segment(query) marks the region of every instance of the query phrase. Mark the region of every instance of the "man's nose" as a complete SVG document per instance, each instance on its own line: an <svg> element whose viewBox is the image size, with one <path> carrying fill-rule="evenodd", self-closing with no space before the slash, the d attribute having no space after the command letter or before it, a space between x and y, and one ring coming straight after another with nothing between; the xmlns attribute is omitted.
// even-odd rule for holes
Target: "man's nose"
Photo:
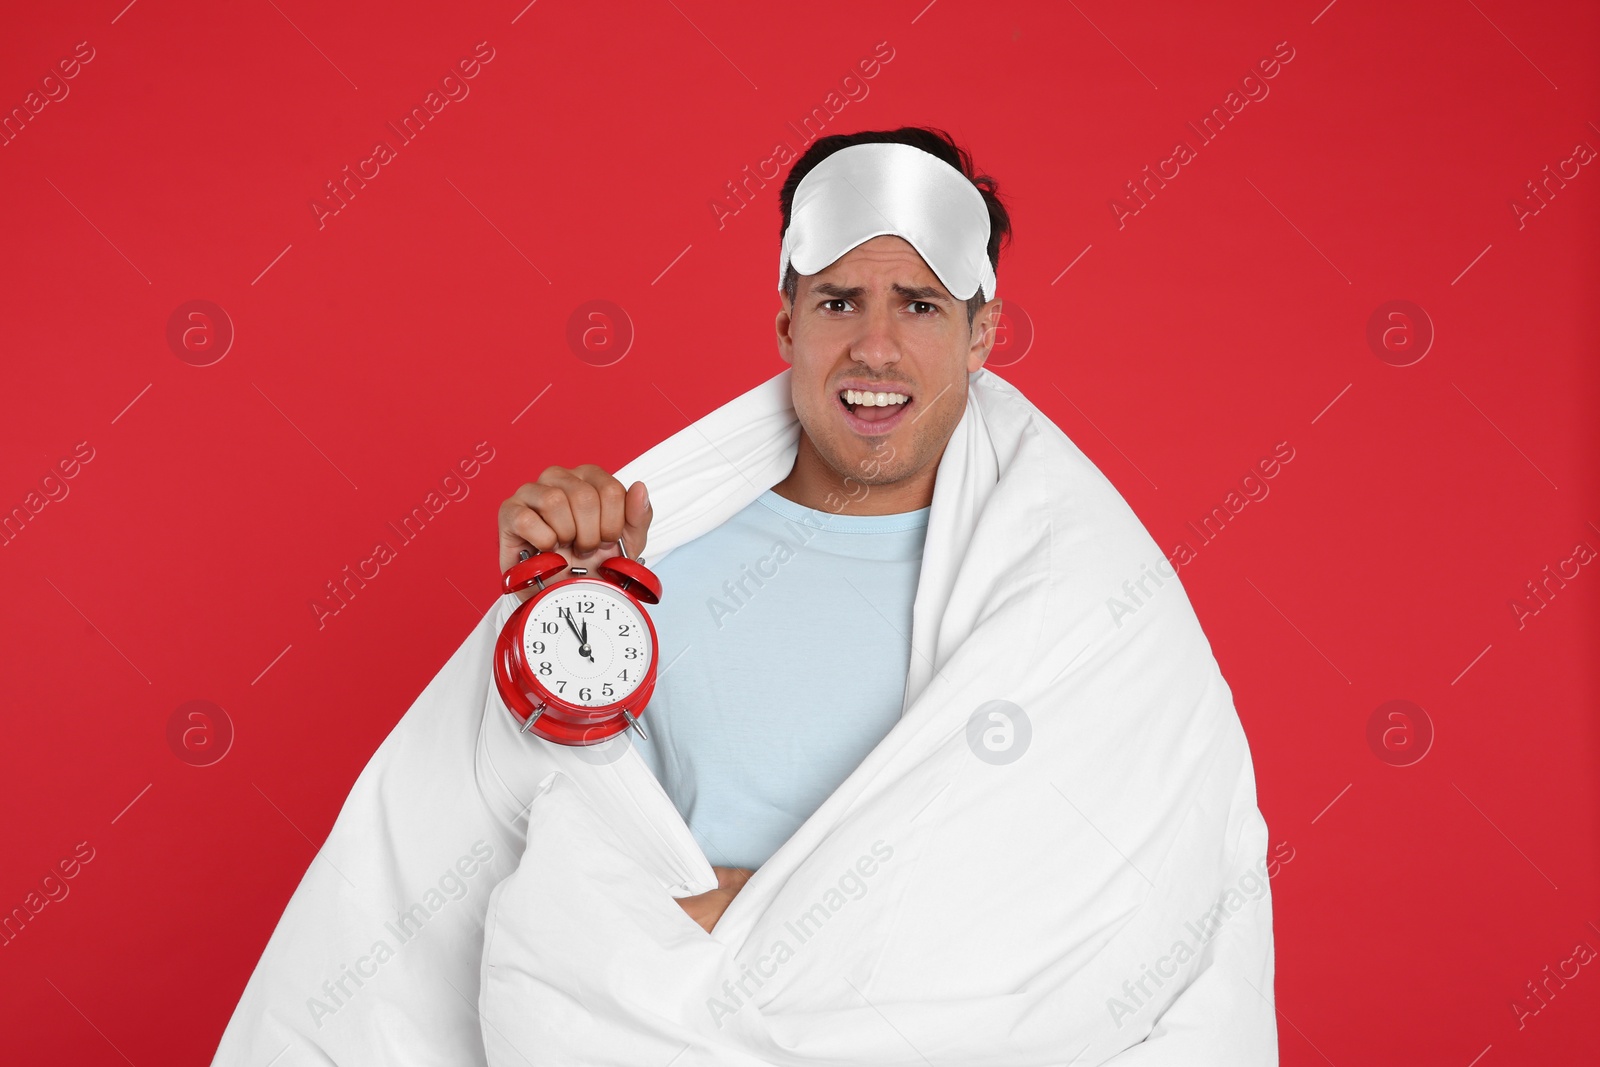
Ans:
<svg viewBox="0 0 1600 1067"><path fill-rule="evenodd" d="M860 332L852 344L851 353L853 359L869 368L876 369L894 364L900 359L901 347L898 328L891 309L880 305L870 311L859 320L861 324Z"/></svg>

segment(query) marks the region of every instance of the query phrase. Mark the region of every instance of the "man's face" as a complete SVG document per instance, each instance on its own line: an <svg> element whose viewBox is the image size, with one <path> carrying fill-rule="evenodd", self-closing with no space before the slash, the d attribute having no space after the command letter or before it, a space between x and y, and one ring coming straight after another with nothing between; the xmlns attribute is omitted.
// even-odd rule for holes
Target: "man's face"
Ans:
<svg viewBox="0 0 1600 1067"><path fill-rule="evenodd" d="M792 402L803 429L819 456L839 475L870 485L888 485L904 481L934 468L965 409L967 375L981 368L993 344L1001 302L991 300L978 311L969 329L964 301L953 298L911 245L895 235L881 235L859 245L818 274L799 277L795 302L778 313L776 324L780 354L792 367ZM884 407L848 404L843 394L850 389L900 394L911 398L903 405Z"/></svg>

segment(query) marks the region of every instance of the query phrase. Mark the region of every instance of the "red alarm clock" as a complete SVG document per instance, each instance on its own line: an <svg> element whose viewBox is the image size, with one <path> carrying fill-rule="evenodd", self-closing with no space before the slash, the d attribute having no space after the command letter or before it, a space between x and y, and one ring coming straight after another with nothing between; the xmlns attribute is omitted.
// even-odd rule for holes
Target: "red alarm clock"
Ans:
<svg viewBox="0 0 1600 1067"><path fill-rule="evenodd" d="M631 727L646 738L638 720L653 694L657 674L658 644L654 627L642 605L660 602L661 581L639 560L630 559L619 538L620 555L599 563L596 578L580 567L571 568L571 577L547 586L544 580L569 566L561 554L523 550L520 561L503 574L504 592L511 593L537 585L540 590L514 610L498 637L494 661L494 680L504 703L525 732L568 746L591 746L607 740Z"/></svg>

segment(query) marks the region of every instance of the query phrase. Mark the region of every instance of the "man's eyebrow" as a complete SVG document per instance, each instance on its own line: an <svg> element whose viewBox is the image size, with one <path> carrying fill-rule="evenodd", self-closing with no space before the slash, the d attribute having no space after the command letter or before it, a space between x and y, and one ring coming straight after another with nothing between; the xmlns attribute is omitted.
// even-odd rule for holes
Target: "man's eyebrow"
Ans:
<svg viewBox="0 0 1600 1067"><path fill-rule="evenodd" d="M896 283L890 288L900 297L907 300L917 300L941 303L950 303L952 299L943 289L935 286L922 286L910 287ZM812 288L812 293L835 299L856 300L866 294L866 288L861 286L844 287L830 282L816 283Z"/></svg>

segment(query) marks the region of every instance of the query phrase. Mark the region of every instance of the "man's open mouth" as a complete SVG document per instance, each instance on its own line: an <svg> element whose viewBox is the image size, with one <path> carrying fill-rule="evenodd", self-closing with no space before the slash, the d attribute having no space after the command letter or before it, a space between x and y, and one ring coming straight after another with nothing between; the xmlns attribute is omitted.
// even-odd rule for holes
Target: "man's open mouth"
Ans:
<svg viewBox="0 0 1600 1067"><path fill-rule="evenodd" d="M915 401L909 393L889 390L842 389L837 394L838 400L846 415L847 422L858 432L869 434L886 433L901 421Z"/></svg>

